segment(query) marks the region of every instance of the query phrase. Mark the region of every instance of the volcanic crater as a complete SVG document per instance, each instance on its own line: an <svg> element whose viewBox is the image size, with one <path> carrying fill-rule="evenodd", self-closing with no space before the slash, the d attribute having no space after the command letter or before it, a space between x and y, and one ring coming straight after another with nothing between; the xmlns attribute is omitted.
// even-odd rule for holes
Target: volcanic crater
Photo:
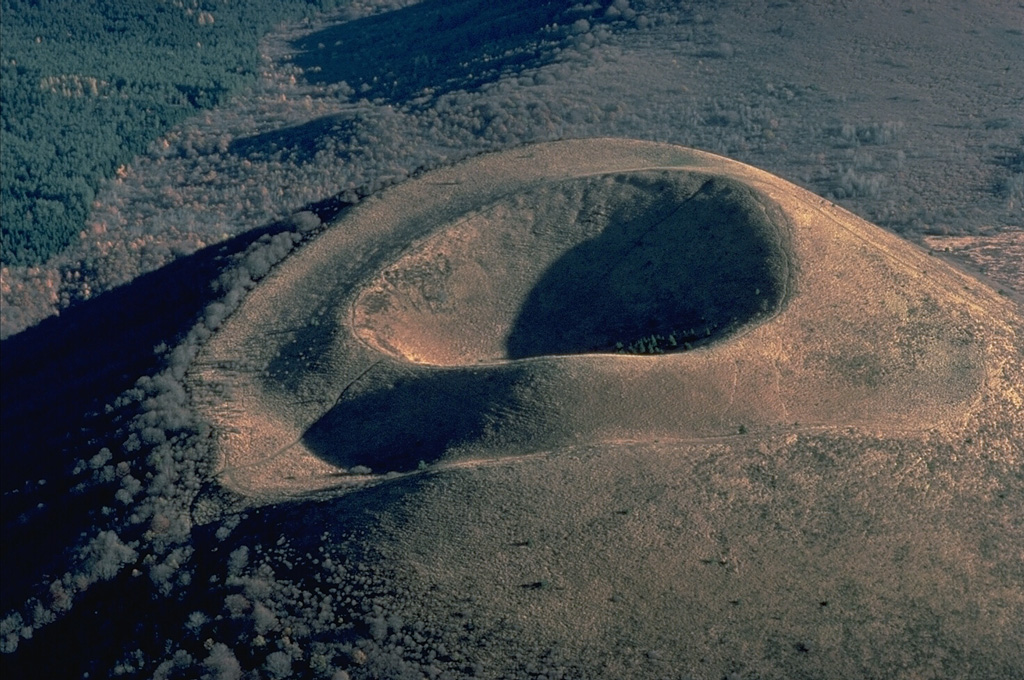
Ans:
<svg viewBox="0 0 1024 680"><path fill-rule="evenodd" d="M353 318L357 334L370 345L408 361L443 366L587 353L660 354L686 350L712 343L775 314L785 301L789 272L786 223L780 212L739 181L695 172L656 170L596 175L543 184L498 200L428 237L381 272L355 302Z"/></svg>
<svg viewBox="0 0 1024 680"><path fill-rule="evenodd" d="M910 432L956 425L981 408L986 385L999 370L994 358L1010 340L996 311L1008 304L933 257L788 182L748 166L692 149L630 140L597 139L543 144L480 157L425 175L362 202L261 282L206 347L190 382L198 405L217 431L222 483L246 496L271 499L327 490L339 491L431 466L483 464L593 443L691 441L855 426Z"/></svg>
<svg viewBox="0 0 1024 680"><path fill-rule="evenodd" d="M783 639L817 676L841 676L854 659L880 659L878 650L904 649L924 660L937 649L996 659L992 668L1016 668L1020 647L1006 622L1020 620L1019 557L1005 507L1022 454L1012 425L1021 421L1021 316L1015 303L928 253L792 184L752 167L692 149L619 138L540 144L474 158L401 184L361 202L264 278L202 348L189 377L190 394L214 437L220 482L240 504L289 509L314 536L335 523L353 531L351 553L388 573L389 610L469 659L499 639L489 677L510 677L514 649L557 649L585 664L584 677L658 677L699 660L714 669L745 668L762 677L794 677L793 659L779 655ZM635 671L655 659L659 672Z"/></svg>

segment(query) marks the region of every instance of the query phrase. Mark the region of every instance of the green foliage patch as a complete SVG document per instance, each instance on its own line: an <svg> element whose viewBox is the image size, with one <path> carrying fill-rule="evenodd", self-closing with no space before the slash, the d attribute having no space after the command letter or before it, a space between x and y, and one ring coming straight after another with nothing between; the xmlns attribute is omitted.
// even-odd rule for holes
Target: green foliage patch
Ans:
<svg viewBox="0 0 1024 680"><path fill-rule="evenodd" d="M279 21L333 8L339 0L248 0L244 3L218 0L96 0L68 3L57 0L2 0L2 58L0 64L0 167L2 171L2 246L0 258L4 264L25 265L38 264L69 245L82 228L100 183L172 126L203 109L210 108L254 80L258 62L258 40Z"/></svg>
<svg viewBox="0 0 1024 680"><path fill-rule="evenodd" d="M690 350L695 346L710 339L717 325L709 325L699 329L673 330L666 334L656 333L641 337L631 342L625 343L620 341L615 344L615 352L621 354L653 355Z"/></svg>

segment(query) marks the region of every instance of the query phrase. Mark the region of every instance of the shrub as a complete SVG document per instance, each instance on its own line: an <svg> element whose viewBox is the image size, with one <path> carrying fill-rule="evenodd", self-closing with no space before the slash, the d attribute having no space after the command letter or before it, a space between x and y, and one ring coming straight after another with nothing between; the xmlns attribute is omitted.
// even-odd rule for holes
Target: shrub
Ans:
<svg viewBox="0 0 1024 680"><path fill-rule="evenodd" d="M203 676L203 680L239 680L242 674L241 667L233 651L222 643L214 643L210 649L210 653L203 665L208 670Z"/></svg>
<svg viewBox="0 0 1024 680"><path fill-rule="evenodd" d="M292 672L292 662L291 658L286 652L278 651L268 655L265 663L265 667L270 678L277 679L285 678L290 676Z"/></svg>

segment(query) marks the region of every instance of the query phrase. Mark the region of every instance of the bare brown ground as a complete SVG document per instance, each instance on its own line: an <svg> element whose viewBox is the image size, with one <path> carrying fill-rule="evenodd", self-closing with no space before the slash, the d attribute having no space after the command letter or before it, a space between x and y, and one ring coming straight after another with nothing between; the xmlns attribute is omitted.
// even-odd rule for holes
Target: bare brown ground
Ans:
<svg viewBox="0 0 1024 680"><path fill-rule="evenodd" d="M480 158L423 177L363 203L263 282L204 349L190 380L198 403L218 431L223 484L259 502L349 491L399 478L416 480L403 502L380 510L380 529L367 539L395 572L403 616L480 659L487 677L501 677L516 655L556 648L593 677L726 677L997 677L1024 666L1024 649L1013 631L1024 629L1024 510L1019 502L1024 448L1015 434L1024 417L1020 307L939 259L774 176L719 157L678 147L625 140L586 140L537 146ZM614 354L615 338L641 332L683 335L702 323L703 336L687 351L647 356Z"/></svg>

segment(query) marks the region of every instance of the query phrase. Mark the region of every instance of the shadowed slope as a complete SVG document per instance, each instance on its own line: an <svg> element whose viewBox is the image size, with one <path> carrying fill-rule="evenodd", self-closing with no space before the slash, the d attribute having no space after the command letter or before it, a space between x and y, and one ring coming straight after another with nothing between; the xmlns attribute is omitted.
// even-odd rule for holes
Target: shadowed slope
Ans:
<svg viewBox="0 0 1024 680"><path fill-rule="evenodd" d="M506 343L509 358L620 349L648 336L663 338L658 350L689 349L727 336L731 331L775 312L783 301L788 274L782 235L754 194L736 182L687 174L685 182L674 181L673 172L651 176L640 173L594 181L596 186L582 198L585 212L577 217L576 224L592 220L608 224L594 237L571 249L550 266L525 299ZM695 192L680 192L700 182Z"/></svg>
<svg viewBox="0 0 1024 680"><path fill-rule="evenodd" d="M126 399L128 390L169 360L153 348L182 341L204 308L224 294L219 280L227 266L257 249L275 235L296 230L296 222L289 220L266 225L179 259L132 282L75 305L29 329L5 339L0 346L0 418L3 422L0 491L5 545L0 584L0 604L6 612L43 573L60 573L66 568L64 551L93 523L102 506L110 501L110 489L81 490L82 475L69 471L104 447L115 449L123 444L125 422L151 406ZM305 207L322 220L332 220L352 204L331 198Z"/></svg>

